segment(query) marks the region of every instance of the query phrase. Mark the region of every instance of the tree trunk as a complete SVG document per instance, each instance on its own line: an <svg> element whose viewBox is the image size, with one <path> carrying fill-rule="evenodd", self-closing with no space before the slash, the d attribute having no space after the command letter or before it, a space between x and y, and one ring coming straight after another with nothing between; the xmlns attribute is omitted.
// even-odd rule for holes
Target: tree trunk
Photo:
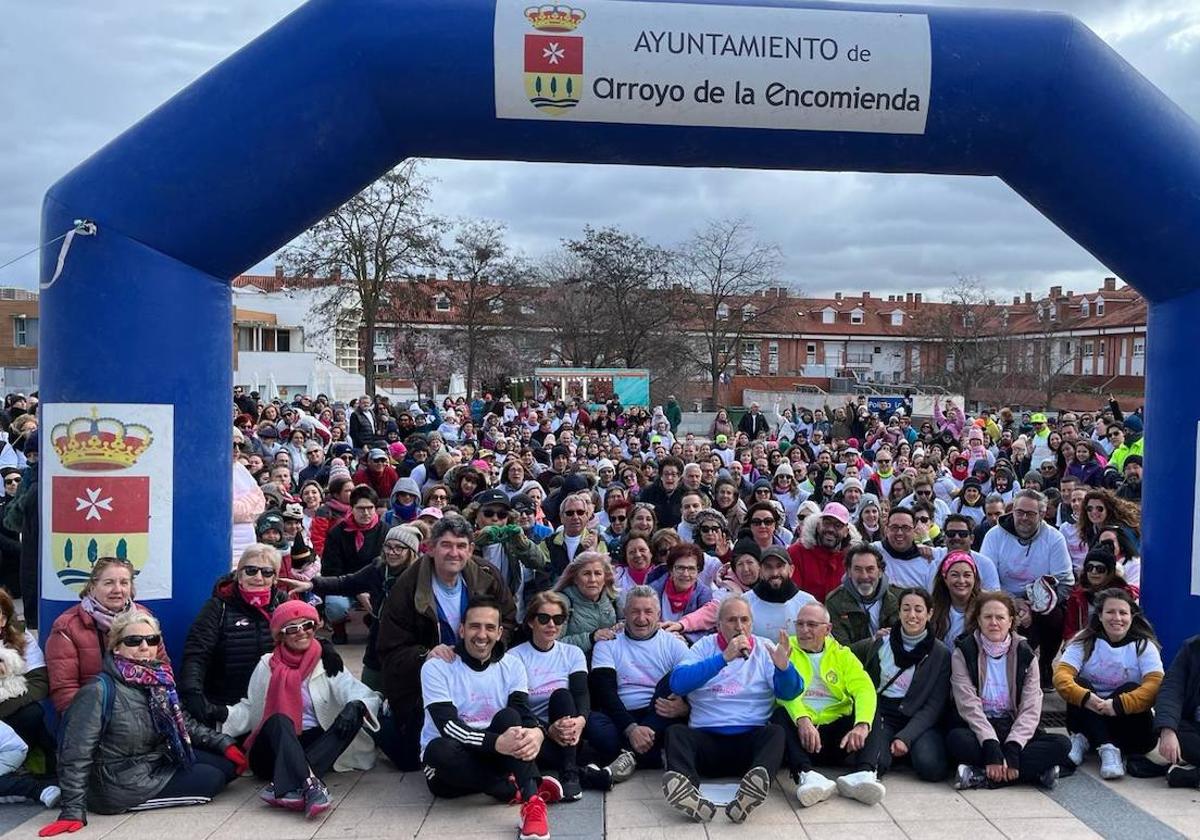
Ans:
<svg viewBox="0 0 1200 840"><path fill-rule="evenodd" d="M374 306L364 306L365 344L363 348L365 391L368 395L375 397L375 350L376 314Z"/></svg>

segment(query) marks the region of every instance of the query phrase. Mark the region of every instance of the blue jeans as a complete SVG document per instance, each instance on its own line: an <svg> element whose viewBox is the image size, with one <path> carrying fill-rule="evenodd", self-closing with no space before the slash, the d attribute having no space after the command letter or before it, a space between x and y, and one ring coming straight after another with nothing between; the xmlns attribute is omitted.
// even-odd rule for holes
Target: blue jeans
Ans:
<svg viewBox="0 0 1200 840"><path fill-rule="evenodd" d="M323 597L325 608L325 615L327 620L331 623L345 621L350 609L350 599L346 596L329 595Z"/></svg>

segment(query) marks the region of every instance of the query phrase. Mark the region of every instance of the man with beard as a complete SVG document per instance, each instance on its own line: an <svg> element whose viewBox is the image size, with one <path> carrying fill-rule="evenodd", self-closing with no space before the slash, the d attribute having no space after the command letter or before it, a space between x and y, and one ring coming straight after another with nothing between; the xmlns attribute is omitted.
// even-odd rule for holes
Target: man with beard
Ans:
<svg viewBox="0 0 1200 840"><path fill-rule="evenodd" d="M859 541L859 534L851 523L849 513L845 506L836 502L831 502L824 507L820 516L808 516L802 526L800 539L787 548L787 552L792 562L792 580L801 589L809 593L818 601L823 601L833 589L840 585L844 572L845 551L850 545Z"/></svg>
<svg viewBox="0 0 1200 840"><path fill-rule="evenodd" d="M792 564L788 553L780 547L772 546L762 550L761 554L759 579L750 592L745 593L745 600L749 604L753 618L753 635L775 640L781 629L791 633L796 618L801 608L817 601L812 595L799 588L792 579Z"/></svg>
<svg viewBox="0 0 1200 840"><path fill-rule="evenodd" d="M1117 497L1140 504L1142 499L1142 487L1143 459L1141 455L1128 455L1125 460L1123 470L1124 480L1119 486L1116 492Z"/></svg>
<svg viewBox="0 0 1200 840"><path fill-rule="evenodd" d="M899 589L891 585L885 572L886 563L880 550L868 543L858 543L848 550L845 563L846 573L842 584L830 593L825 603L831 617L833 637L844 646L875 637L882 628L890 628L899 616Z"/></svg>
<svg viewBox="0 0 1200 840"><path fill-rule="evenodd" d="M925 587L930 579L933 548L926 546L918 546L915 541L916 516L911 508L897 507L889 512L886 522L883 539L872 544L881 551L892 584L899 587Z"/></svg>

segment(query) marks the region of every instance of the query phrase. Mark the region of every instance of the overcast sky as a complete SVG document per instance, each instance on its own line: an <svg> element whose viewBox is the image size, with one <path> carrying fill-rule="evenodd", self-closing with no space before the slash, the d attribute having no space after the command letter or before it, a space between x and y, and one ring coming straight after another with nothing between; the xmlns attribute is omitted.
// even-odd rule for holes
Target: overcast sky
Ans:
<svg viewBox="0 0 1200 840"><path fill-rule="evenodd" d="M436 177L435 210L446 215L497 219L508 225L513 243L533 259L555 247L561 238L577 236L585 223L637 230L661 245L680 241L704 217L744 216L763 238L779 243L787 260L783 280L810 294L919 291L936 292L959 274L983 277L1002 294L1044 290L1055 283L1080 291L1097 288L1106 269L997 181L948 177L730 171L437 161L426 170ZM295 8L297 0L109 0L105 2L9 0L0 34L0 107L8 116L0 133L0 264L37 245L41 195L57 178L161 102ZM1200 0L995 0L986 6L1067 11L1079 16L1182 107L1200 120ZM0 284L34 288L38 263L33 255L0 272ZM984 3L956 0L955 5L978 6Z"/></svg>

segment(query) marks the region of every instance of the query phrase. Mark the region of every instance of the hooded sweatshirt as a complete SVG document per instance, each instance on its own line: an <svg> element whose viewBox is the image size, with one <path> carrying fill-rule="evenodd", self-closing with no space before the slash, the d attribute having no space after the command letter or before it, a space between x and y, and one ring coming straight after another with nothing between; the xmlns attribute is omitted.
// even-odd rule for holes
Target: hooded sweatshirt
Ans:
<svg viewBox="0 0 1200 840"><path fill-rule="evenodd" d="M1060 603L1065 603L1075 582L1069 550L1062 533L1043 522L1039 522L1037 531L1031 540L1022 540L1017 534L1012 513L1001 516L997 526L990 529L984 537L980 552L995 561L1001 586L1007 592L1016 597L1025 598L1025 586L1042 576L1049 575L1057 579L1056 589Z"/></svg>

